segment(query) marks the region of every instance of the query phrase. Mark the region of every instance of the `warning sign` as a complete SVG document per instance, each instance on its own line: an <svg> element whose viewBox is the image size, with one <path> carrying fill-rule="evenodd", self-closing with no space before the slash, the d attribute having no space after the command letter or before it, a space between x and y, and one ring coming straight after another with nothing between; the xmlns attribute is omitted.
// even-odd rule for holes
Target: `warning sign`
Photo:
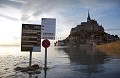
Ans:
<svg viewBox="0 0 120 78"><path fill-rule="evenodd" d="M22 24L22 30L21 43L21 51L29 51L40 52L41 50L41 25L27 24Z"/></svg>

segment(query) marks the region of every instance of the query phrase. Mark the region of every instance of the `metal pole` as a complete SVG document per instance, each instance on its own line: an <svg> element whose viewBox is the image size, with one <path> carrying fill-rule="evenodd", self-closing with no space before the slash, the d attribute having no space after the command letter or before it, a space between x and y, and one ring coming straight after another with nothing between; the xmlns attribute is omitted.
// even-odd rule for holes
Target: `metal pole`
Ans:
<svg viewBox="0 0 120 78"><path fill-rule="evenodd" d="M46 78L47 74L47 69L44 69L44 78Z"/></svg>
<svg viewBox="0 0 120 78"><path fill-rule="evenodd" d="M45 67L43 68L47 69L47 48L45 48Z"/></svg>
<svg viewBox="0 0 120 78"><path fill-rule="evenodd" d="M30 51L30 55L29 62L29 66L31 66L32 60L32 51Z"/></svg>

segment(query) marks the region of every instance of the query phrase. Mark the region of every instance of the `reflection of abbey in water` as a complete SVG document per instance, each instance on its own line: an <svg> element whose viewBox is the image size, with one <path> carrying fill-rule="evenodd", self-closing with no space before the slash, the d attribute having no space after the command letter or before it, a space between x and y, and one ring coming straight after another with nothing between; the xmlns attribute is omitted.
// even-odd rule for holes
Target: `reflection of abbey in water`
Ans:
<svg viewBox="0 0 120 78"><path fill-rule="evenodd" d="M84 47L85 46L81 47L73 47L63 48L62 51L63 49L65 53L66 52L69 56L69 58L72 64L72 62L75 63L79 63L83 65L89 65L92 64L90 65L95 64L104 64L104 62L107 57L107 55L101 52L100 52L93 47L91 46L92 47L88 46Z"/></svg>
<svg viewBox="0 0 120 78"><path fill-rule="evenodd" d="M89 11L88 13L87 22L83 22L79 25L78 25L74 28L71 29L70 34L64 41L65 43L65 45L75 45L86 44L90 44L97 43L97 44L109 42L115 41L120 38L117 36L119 35L111 35L105 32L103 27L101 26L103 25L99 25L95 19L91 19L90 16Z"/></svg>
<svg viewBox="0 0 120 78"><path fill-rule="evenodd" d="M90 46L86 47L74 47L62 48L58 48L58 50L62 50L68 54L70 60L71 66L73 64L77 64L77 66L73 68L75 71L80 71L81 72L89 75L93 73L103 72L104 71L104 67L102 65L106 62L107 56L107 55L101 52L97 51L94 47L88 47Z"/></svg>

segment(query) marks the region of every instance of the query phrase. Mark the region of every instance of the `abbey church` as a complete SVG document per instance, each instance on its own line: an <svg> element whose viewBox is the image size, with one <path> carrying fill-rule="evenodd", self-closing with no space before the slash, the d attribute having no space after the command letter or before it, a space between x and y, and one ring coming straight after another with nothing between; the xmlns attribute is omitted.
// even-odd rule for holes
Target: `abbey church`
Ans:
<svg viewBox="0 0 120 78"><path fill-rule="evenodd" d="M89 12L88 10L88 14L87 21L85 22L81 22L81 24L76 26L76 27L71 29L70 34L64 41L65 43L65 45L74 45L87 44L91 44L96 43L97 44L109 42L115 41L119 39L119 37L117 35L113 36L115 35L111 35L105 32L103 26L98 24L96 20L95 19L91 19Z"/></svg>

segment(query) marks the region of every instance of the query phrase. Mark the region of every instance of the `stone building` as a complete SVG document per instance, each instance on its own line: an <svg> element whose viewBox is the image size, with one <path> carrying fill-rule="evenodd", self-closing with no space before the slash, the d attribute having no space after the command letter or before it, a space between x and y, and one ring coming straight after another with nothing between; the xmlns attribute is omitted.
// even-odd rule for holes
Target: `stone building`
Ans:
<svg viewBox="0 0 120 78"><path fill-rule="evenodd" d="M88 13L87 22L81 22L81 24L76 26L76 27L71 29L70 34L64 41L65 41L65 45L74 45L87 44L91 44L95 43L98 44L102 43L109 42L109 40L117 40L113 38L115 38L115 37L105 32L103 27L101 26L103 25L99 25L95 19L91 19L89 12L88 10ZM111 38L113 39L110 39Z"/></svg>

